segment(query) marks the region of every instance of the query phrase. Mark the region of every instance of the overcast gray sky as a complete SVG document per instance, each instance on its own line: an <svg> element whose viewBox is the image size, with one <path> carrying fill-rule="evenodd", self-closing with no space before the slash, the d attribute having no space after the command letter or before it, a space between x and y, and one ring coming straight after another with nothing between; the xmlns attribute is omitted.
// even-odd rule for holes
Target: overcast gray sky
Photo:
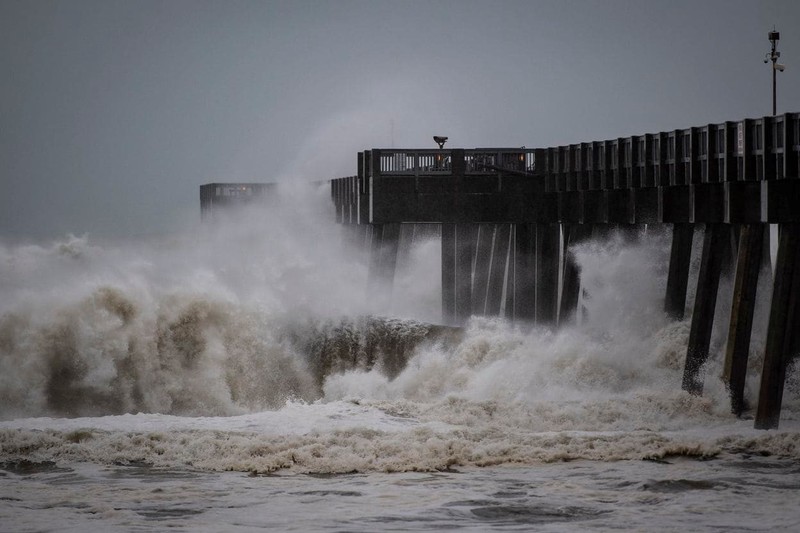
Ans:
<svg viewBox="0 0 800 533"><path fill-rule="evenodd" d="M107 237L168 233L186 220L199 220L198 185L213 181L260 181L318 179L355 174L357 151L377 147L433 147L432 134L449 135L451 147L504 146L544 147L766 115L771 112L771 71L762 61L769 48L767 33L775 25L781 33L779 49L788 68L778 76L778 112L800 111L800 3L796 0L741 0L421 1L300 1L0 0L0 238L11 240L62 236L68 232Z"/></svg>

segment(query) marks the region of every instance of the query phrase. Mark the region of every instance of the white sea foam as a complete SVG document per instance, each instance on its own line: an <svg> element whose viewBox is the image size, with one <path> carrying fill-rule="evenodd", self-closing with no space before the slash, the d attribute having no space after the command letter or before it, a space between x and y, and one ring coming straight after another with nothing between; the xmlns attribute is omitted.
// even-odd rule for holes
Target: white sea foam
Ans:
<svg viewBox="0 0 800 533"><path fill-rule="evenodd" d="M253 210L197 232L159 242L106 246L75 236L49 245L0 246L0 419L0 462L33 461L127 463L214 470L325 472L434 470L466 465L529 464L576 459L611 460L657 458L673 455L710 456L742 451L798 458L799 374L793 368L787 381L781 431L764 433L730 414L727 395L719 376L721 345L713 345L702 398L680 391L689 321L669 322L662 312L667 240L653 235L634 245L616 236L603 243L587 243L576 250L584 285L580 323L557 330L516 327L501 319L475 318L459 333L411 321L369 318L365 295L366 263L361 253L345 247L338 228L320 223L313 207L295 208L290 195L284 206L268 213ZM430 317L439 311L437 241L421 241L396 275L402 294L394 308L407 317ZM754 406L764 319L757 322L746 398Z"/></svg>

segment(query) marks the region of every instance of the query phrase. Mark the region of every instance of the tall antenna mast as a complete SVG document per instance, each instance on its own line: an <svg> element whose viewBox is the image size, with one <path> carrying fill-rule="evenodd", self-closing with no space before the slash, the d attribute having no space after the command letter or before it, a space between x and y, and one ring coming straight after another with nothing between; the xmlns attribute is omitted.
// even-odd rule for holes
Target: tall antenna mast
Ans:
<svg viewBox="0 0 800 533"><path fill-rule="evenodd" d="M773 116L777 114L776 100L776 75L778 71L784 72L785 65L776 62L780 56L780 52L777 51L777 42L780 38L780 34L773 26L773 30L768 33L768 38L771 43L771 51L766 54L765 63L772 62L772 114Z"/></svg>

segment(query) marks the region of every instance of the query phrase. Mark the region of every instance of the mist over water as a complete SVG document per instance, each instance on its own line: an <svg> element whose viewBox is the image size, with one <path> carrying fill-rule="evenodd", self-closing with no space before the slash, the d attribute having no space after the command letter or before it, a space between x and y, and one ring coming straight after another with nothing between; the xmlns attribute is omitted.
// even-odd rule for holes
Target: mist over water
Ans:
<svg viewBox="0 0 800 533"><path fill-rule="evenodd" d="M327 188L312 190L284 188L277 201L225 213L212 223L157 240L98 245L89 237L68 236L54 243L0 247L0 419L1 460L139 461L164 466L186 465L213 470L331 472L447 469L454 465L488 465L578 459L618 460L679 455L704 456L739 447L799 457L795 428L800 410L797 372L792 370L784 398L784 432L753 433L752 423L732 416L719 370L724 342L713 345L702 398L689 395L679 389L690 322L669 322L662 310L669 242L668 235L648 235L633 243L618 234L575 250L584 283L578 322L558 330L513 325L500 318L474 317L461 331L432 324L440 314L440 249L437 237L419 239L398 266L393 307L379 310L366 290L368 257L343 227L333 224ZM763 326L757 326L747 396L755 404Z"/></svg>
<svg viewBox="0 0 800 533"><path fill-rule="evenodd" d="M378 342L394 328L399 343L425 336L427 329L410 321L390 323L365 318L376 311L366 292L366 252L350 245L340 226L333 224L327 188L300 188L284 186L279 197L236 210L219 212L213 222L157 240L113 245L95 244L89 236L71 236L46 244L0 247L0 366L0 416L90 416L142 412L194 415L227 415L279 407L288 399L311 401L321 398L321 372L357 365L359 345ZM427 285L403 287L405 316L431 317L428 311L414 312L415 301L440 304ZM353 353L336 364L322 362L326 335ZM362 365L373 366L376 355L362 355ZM431 243L424 242L425 252L432 252ZM402 347L392 351L403 357Z"/></svg>

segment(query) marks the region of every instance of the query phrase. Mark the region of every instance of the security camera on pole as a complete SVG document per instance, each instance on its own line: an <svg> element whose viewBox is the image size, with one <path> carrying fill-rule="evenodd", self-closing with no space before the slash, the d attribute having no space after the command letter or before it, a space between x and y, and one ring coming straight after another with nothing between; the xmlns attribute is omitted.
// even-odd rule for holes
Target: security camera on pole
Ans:
<svg viewBox="0 0 800 533"><path fill-rule="evenodd" d="M769 32L768 37L771 44L771 51L766 54L765 63L772 61L772 96L773 94L772 103L772 114L773 116L777 114L776 105L776 75L777 71L783 72L785 69L785 65L776 62L780 56L780 52L776 51L777 42L780 38L780 33L776 31L773 26L773 30Z"/></svg>

